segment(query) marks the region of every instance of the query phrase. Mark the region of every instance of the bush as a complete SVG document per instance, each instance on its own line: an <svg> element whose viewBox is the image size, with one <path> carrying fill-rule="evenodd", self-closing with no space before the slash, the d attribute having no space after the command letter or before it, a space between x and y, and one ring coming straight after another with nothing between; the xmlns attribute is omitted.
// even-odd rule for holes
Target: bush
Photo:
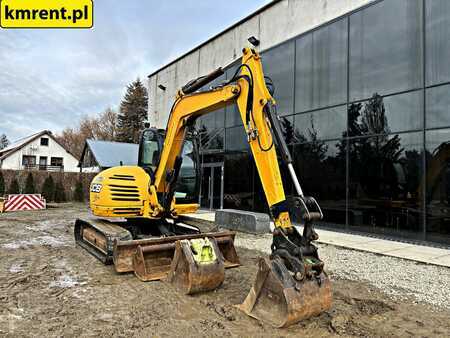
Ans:
<svg viewBox="0 0 450 338"><path fill-rule="evenodd" d="M55 185L52 177L50 176L48 176L45 180L42 187L41 191L42 195L46 200L48 202L49 202L54 200L55 190Z"/></svg>
<svg viewBox="0 0 450 338"><path fill-rule="evenodd" d="M20 194L20 187L18 182L16 178L15 178L12 180L7 192L9 194Z"/></svg>
<svg viewBox="0 0 450 338"><path fill-rule="evenodd" d="M36 191L33 177L32 173L29 173L26 179L25 188L24 193L27 194L34 194Z"/></svg>
<svg viewBox="0 0 450 338"><path fill-rule="evenodd" d="M2 173L0 171L0 196L3 196L5 193L5 183L4 178Z"/></svg>
<svg viewBox="0 0 450 338"><path fill-rule="evenodd" d="M54 201L59 203L60 202L64 202L66 201L66 197L64 187L62 181L58 181L55 186Z"/></svg>
<svg viewBox="0 0 450 338"><path fill-rule="evenodd" d="M84 195L82 183L81 181L78 181L75 186L74 196L74 200L79 202L83 202L84 200Z"/></svg>

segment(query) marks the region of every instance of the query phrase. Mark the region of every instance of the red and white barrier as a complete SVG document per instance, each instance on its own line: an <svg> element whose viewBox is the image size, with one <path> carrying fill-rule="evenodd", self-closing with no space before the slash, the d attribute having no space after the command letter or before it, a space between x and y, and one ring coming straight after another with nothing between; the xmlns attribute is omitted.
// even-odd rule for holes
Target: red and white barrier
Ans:
<svg viewBox="0 0 450 338"><path fill-rule="evenodd" d="M46 209L46 202L44 198L39 194L13 194L11 195L7 195L7 199L5 200L3 208L5 212L11 211L28 210L35 210Z"/></svg>

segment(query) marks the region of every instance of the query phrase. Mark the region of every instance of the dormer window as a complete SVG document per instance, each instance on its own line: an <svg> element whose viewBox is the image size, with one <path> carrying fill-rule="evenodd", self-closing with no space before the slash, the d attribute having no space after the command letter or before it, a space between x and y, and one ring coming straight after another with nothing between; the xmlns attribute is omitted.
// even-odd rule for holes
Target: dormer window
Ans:
<svg viewBox="0 0 450 338"><path fill-rule="evenodd" d="M40 145L43 146L48 146L49 142L49 139L47 138L41 138L40 141Z"/></svg>

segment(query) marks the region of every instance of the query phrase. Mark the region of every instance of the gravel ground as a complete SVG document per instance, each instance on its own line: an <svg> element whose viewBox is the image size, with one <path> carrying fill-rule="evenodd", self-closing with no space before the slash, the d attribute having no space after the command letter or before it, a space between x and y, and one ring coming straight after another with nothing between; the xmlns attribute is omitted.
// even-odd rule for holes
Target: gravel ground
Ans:
<svg viewBox="0 0 450 338"><path fill-rule="evenodd" d="M450 309L450 268L424 264L402 259L353 250L340 248L331 245L319 244L319 255L325 263L325 268L332 279L348 279L356 281L365 280L382 291L397 300L409 299L418 303L424 302L445 309ZM240 233L236 240L236 245L246 248L261 251L265 253L270 253L271 235L257 236Z"/></svg>

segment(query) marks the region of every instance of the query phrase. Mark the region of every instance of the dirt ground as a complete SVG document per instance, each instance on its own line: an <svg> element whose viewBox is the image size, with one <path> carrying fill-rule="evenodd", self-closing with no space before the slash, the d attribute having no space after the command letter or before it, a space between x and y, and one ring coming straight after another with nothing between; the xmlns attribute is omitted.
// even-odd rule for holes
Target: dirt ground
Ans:
<svg viewBox="0 0 450 338"><path fill-rule="evenodd" d="M227 270L224 285L214 292L193 296L187 296L176 293L170 286L162 282L141 282L131 274L116 275L112 266L105 266L73 243L73 223L75 218L86 215L86 207L82 205L40 211L0 214L0 336L143 336L205 336L209 337L222 336L273 336L280 337L309 336L313 337L344 336L385 337L389 336L450 337L450 315L448 311L406 301L395 301L365 282L357 282L333 278L334 305L331 310L321 315L285 329L276 329L248 317L234 307L244 299L253 282L257 269L256 262L260 252L237 248L242 263L241 267Z"/></svg>

